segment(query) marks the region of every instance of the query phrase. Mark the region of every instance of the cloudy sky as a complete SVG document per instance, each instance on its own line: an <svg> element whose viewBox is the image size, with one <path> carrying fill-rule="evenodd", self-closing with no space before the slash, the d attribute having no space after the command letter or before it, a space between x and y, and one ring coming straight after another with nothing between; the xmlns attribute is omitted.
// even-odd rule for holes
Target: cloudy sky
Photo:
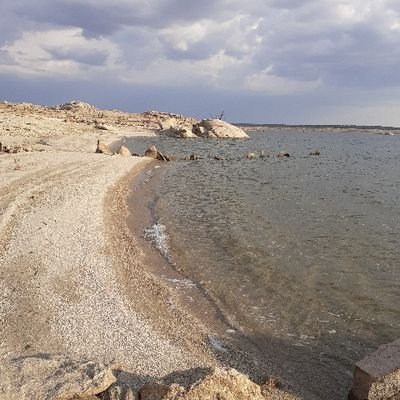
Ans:
<svg viewBox="0 0 400 400"><path fill-rule="evenodd" d="M275 123L344 123L400 125L400 0L198 0L0 0L0 99L12 101L26 101L44 104L56 104L77 98L105 108L118 108L129 111L161 110L187 114L200 118L215 115L224 109L227 120Z"/></svg>

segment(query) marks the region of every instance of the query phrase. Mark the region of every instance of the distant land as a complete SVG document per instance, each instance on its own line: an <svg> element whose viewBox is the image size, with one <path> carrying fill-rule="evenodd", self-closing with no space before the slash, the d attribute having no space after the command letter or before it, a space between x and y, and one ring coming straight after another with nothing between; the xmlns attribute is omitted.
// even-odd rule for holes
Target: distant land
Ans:
<svg viewBox="0 0 400 400"><path fill-rule="evenodd" d="M389 130L393 130L400 131L400 127L387 126L375 125L358 125L326 124L282 124L260 123L253 123L235 122L234 125L247 128L261 128L259 127L268 128L292 128L315 129L348 129L355 130L353 129L362 130L382 130L386 131Z"/></svg>

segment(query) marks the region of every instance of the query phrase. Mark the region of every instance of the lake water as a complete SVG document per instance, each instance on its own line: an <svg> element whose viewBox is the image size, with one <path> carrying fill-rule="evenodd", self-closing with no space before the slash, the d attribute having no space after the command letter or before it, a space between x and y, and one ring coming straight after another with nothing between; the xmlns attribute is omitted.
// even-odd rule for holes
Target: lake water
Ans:
<svg viewBox="0 0 400 400"><path fill-rule="evenodd" d="M350 382L353 363L379 345L400 338L400 136L383 136L366 133L330 133L314 131L277 130L266 133L250 133L250 140L181 140L164 137L129 140L128 145L134 151L142 153L150 142L165 153L181 157L194 153L203 159L169 163L164 171L153 213L160 226L164 226L168 236L168 257L183 271L184 275L204 287L233 326L252 339L267 356L275 351L290 371L301 367L303 379L310 379L317 369L324 371L315 386L334 385L331 381ZM275 156L281 150L289 151L291 157L282 159ZM250 161L244 157L250 150L257 155L256 159ZM258 158L261 149L271 156L265 159ZM320 156L308 155L316 149L320 150ZM223 156L224 160L215 160L214 155Z"/></svg>

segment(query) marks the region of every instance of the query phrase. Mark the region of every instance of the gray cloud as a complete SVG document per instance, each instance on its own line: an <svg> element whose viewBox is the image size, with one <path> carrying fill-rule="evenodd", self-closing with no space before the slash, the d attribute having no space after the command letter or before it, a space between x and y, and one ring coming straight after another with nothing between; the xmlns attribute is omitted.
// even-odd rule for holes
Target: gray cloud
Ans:
<svg viewBox="0 0 400 400"><path fill-rule="evenodd" d="M188 93L193 89L192 81L228 99L233 86L239 99L247 99L242 105L252 117L256 108L249 109L248 104L256 101L270 105L270 99L277 95L283 96L287 105L300 100L305 104L309 104L306 99L321 99L312 106L320 106L326 93L330 93L333 102L341 103L344 93L363 107L362 97L365 92L389 93L389 88L400 88L400 47L400 6L397 0L376 1L368 0L240 0L206 0L189 4L182 0L36 0L16 0L4 4L0 18L0 74L8 77L24 75L25 81L32 70L36 75L28 79L40 79L40 71L46 74L47 79L59 80L60 76L51 69L51 60L66 62L69 82L85 73L87 79L110 79L110 91L120 84L130 87L172 88L177 85ZM46 44L47 38L51 38L51 46ZM392 101L385 97L385 102Z"/></svg>
<svg viewBox="0 0 400 400"><path fill-rule="evenodd" d="M70 60L75 61L78 63L90 65L95 66L101 66L105 64L107 60L108 56L106 53L94 49L92 50L80 49L72 51L60 49L50 48L46 49L50 54L54 60Z"/></svg>

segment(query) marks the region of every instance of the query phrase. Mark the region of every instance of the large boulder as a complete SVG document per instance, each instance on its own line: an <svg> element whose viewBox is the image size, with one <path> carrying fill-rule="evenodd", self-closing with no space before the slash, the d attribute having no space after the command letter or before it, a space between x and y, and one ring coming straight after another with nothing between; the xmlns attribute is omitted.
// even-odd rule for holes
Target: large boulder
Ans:
<svg viewBox="0 0 400 400"><path fill-rule="evenodd" d="M242 129L237 127L222 120L216 119L206 119L201 121L193 128L193 132L198 136L202 137L217 138L247 138L249 137Z"/></svg>
<svg viewBox="0 0 400 400"><path fill-rule="evenodd" d="M177 125L177 121L176 118L172 118L173 117L169 118L161 119L158 121L158 124L160 128L160 130L164 131L174 127Z"/></svg>
<svg viewBox="0 0 400 400"><path fill-rule="evenodd" d="M60 355L38 354L37 355L12 357L7 360L3 360L0 366L0 398L10 400L41 400L46 399L57 400L90 399L106 390L117 380L112 371L113 365L108 366L85 360L74 360Z"/></svg>

